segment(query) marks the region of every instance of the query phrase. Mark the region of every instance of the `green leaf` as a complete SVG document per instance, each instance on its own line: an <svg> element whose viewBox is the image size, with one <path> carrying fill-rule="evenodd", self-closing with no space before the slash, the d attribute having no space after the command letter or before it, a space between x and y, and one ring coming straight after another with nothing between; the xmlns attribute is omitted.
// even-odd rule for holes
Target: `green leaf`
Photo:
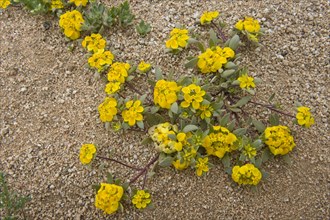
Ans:
<svg viewBox="0 0 330 220"><path fill-rule="evenodd" d="M262 179L264 180L268 178L269 177L269 173L262 169L260 170L262 174Z"/></svg>
<svg viewBox="0 0 330 220"><path fill-rule="evenodd" d="M171 166L172 162L173 162L174 158L169 156L165 156L165 157L159 159L159 166L166 167Z"/></svg>
<svg viewBox="0 0 330 220"><path fill-rule="evenodd" d="M224 115L219 122L220 126L226 126L229 121L230 117L230 113L228 113Z"/></svg>
<svg viewBox="0 0 330 220"><path fill-rule="evenodd" d="M189 124L191 125L186 125L183 130L184 133L187 133L191 131L197 130L199 127L195 125Z"/></svg>
<svg viewBox="0 0 330 220"><path fill-rule="evenodd" d="M111 173L107 173L107 183L108 183L112 184L114 181L113 175Z"/></svg>
<svg viewBox="0 0 330 220"><path fill-rule="evenodd" d="M233 111L231 112L240 113L241 111L241 109L234 107L229 107L229 110Z"/></svg>
<svg viewBox="0 0 330 220"><path fill-rule="evenodd" d="M143 139L141 143L143 145L147 145L153 143L153 141L151 137L147 137Z"/></svg>
<svg viewBox="0 0 330 220"><path fill-rule="evenodd" d="M196 65L198 61L198 57L194 57L194 58L190 60L190 61L185 64L185 68L194 68Z"/></svg>
<svg viewBox="0 0 330 220"><path fill-rule="evenodd" d="M229 43L229 47L235 51L238 47L240 42L240 39L238 35L234 35L230 40Z"/></svg>
<svg viewBox="0 0 330 220"><path fill-rule="evenodd" d="M287 153L286 155L282 155L284 156L282 157L286 164L287 163L289 165L293 164L292 163L292 161L289 155Z"/></svg>
<svg viewBox="0 0 330 220"><path fill-rule="evenodd" d="M236 69L237 67L238 66L234 63L232 62L228 62L223 66L227 69Z"/></svg>
<svg viewBox="0 0 330 220"><path fill-rule="evenodd" d="M245 161L247 157L242 153L241 154L239 158L239 161L244 162L245 162Z"/></svg>
<svg viewBox="0 0 330 220"><path fill-rule="evenodd" d="M263 144L262 140L260 139L256 139L252 144L252 145L256 150L260 150L262 148Z"/></svg>
<svg viewBox="0 0 330 220"><path fill-rule="evenodd" d="M258 158L257 160L256 158L254 165L258 168L260 168L263 161L262 162L262 158Z"/></svg>
<svg viewBox="0 0 330 220"><path fill-rule="evenodd" d="M213 29L212 28L209 32L210 36L210 47L212 47L218 44L219 43L219 39L218 39L217 35ZM214 45L211 45L212 44Z"/></svg>
<svg viewBox="0 0 330 220"><path fill-rule="evenodd" d="M272 155L269 149L267 148L262 152L261 159L262 157L262 162L265 162L269 160L272 156Z"/></svg>
<svg viewBox="0 0 330 220"><path fill-rule="evenodd" d="M251 99L253 97L249 96L244 96L246 97L242 97L235 105L232 106L235 107L241 107L248 103Z"/></svg>
<svg viewBox="0 0 330 220"><path fill-rule="evenodd" d="M178 114L178 110L179 108L177 102L175 102L171 105L170 109L173 113Z"/></svg>
<svg viewBox="0 0 330 220"><path fill-rule="evenodd" d="M231 164L230 158L227 152L222 159L221 158L222 163L226 169L227 168L231 166Z"/></svg>
<svg viewBox="0 0 330 220"><path fill-rule="evenodd" d="M142 121L137 121L136 123L139 128L144 129L144 122Z"/></svg>
<svg viewBox="0 0 330 220"><path fill-rule="evenodd" d="M232 69L228 69L230 70L225 70L225 71L221 73L221 75L223 78L227 78L231 76L231 75L235 73L236 70Z"/></svg>
<svg viewBox="0 0 330 220"><path fill-rule="evenodd" d="M225 167L225 172L229 175L231 176L232 174L232 167Z"/></svg>
<svg viewBox="0 0 330 220"><path fill-rule="evenodd" d="M255 127L258 131L259 133L263 133L266 128L264 124L262 122L255 119L253 119L252 122Z"/></svg>
<svg viewBox="0 0 330 220"><path fill-rule="evenodd" d="M155 69L155 76L157 81L163 79L162 71L161 70L159 66L156 66Z"/></svg>
<svg viewBox="0 0 330 220"><path fill-rule="evenodd" d="M235 119L233 120L227 125L227 129L230 131L234 131L233 130L236 124L236 120Z"/></svg>
<svg viewBox="0 0 330 220"><path fill-rule="evenodd" d="M154 113L158 112L159 108L158 106L153 106L150 111L151 114L156 114Z"/></svg>
<svg viewBox="0 0 330 220"><path fill-rule="evenodd" d="M273 126L278 126L279 124L279 115L277 114L270 114L269 119L270 124Z"/></svg>
<svg viewBox="0 0 330 220"><path fill-rule="evenodd" d="M174 141L178 140L177 139L175 134L168 134L168 136L167 134L168 138Z"/></svg>
<svg viewBox="0 0 330 220"><path fill-rule="evenodd" d="M237 136L243 136L245 133L246 135L247 129L248 128L239 128L233 131L233 133Z"/></svg>
<svg viewBox="0 0 330 220"><path fill-rule="evenodd" d="M272 102L276 94L277 93L274 93L269 97L268 102L271 103Z"/></svg>

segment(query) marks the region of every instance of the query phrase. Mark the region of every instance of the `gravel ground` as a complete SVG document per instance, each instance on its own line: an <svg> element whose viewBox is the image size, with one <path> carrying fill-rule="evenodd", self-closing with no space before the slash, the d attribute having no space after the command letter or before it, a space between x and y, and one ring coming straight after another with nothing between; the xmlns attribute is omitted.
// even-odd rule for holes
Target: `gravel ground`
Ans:
<svg viewBox="0 0 330 220"><path fill-rule="evenodd" d="M139 145L142 136L131 132L123 136L106 131L98 118L97 107L104 97L103 83L93 77L93 73L83 66L86 62L85 53L79 45L72 52L67 48L72 44L64 40L56 19L50 16L34 16L17 7L12 7L0 13L0 110L0 170L7 172L10 186L22 194L31 195L32 201L26 205L25 219L215 219L329 219L329 133L328 129L329 79L329 1L304 0L300 1L192 1L146 1L130 0L130 4L138 22L141 18L152 24L153 30L146 38L140 38L134 29L110 31L107 37L119 60L138 62L142 59L161 66L165 73L173 70L180 75L190 73L182 67L188 51L178 56L164 54L164 42L175 23L191 26L204 10L217 10L222 12L221 18L231 25L242 16L249 15L258 18L267 30L267 35L262 38L263 46L243 55L242 63L248 66L251 73L263 79L264 83L259 89L260 98L265 98L274 92L278 94L277 98L288 111L296 100L313 109L316 125L310 129L294 127L297 147L291 155L293 164L289 166L279 159L266 165L266 169L270 174L269 179L261 183L256 192L235 185L224 172L219 162L213 161L216 165L207 176L198 179L191 170L178 173L171 169L160 169L154 178L148 180L147 185L152 193L155 208L141 212L129 207L121 213L108 217L94 207L94 193L91 185L104 181L108 171L125 179L133 174L115 164L94 163L92 169L87 169L80 164L78 157L79 149L82 143L94 143L99 145L100 154L106 155L110 152L117 158L138 165L145 164L155 153L154 148ZM46 20L52 24L47 31L43 25Z"/></svg>

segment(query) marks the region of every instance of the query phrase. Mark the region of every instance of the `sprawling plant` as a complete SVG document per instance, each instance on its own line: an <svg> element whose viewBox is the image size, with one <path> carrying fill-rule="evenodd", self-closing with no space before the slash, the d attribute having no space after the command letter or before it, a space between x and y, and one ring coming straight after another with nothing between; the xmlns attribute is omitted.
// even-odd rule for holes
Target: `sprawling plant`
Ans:
<svg viewBox="0 0 330 220"><path fill-rule="evenodd" d="M153 147L157 152L144 167L138 167L122 162L114 158L98 155L96 145L92 143L82 145L80 152L80 162L87 166L97 159L117 163L137 173L131 179L123 181L115 178L109 173L106 181L96 187L97 193L94 205L108 214L114 213L126 203L130 203L139 209L152 206L151 195L145 188L146 178L152 174L155 166L172 167L177 170L194 169L198 177L208 173L217 161L221 161L227 174L239 185L257 186L267 175L262 165L271 158L282 157L289 163L289 154L296 146L291 130L279 116L285 116L292 119L297 124L307 128L314 124L314 119L308 107L297 104L295 114L285 112L273 101L274 95L270 96L268 102L260 102L255 95L261 79L252 76L245 67L238 65L239 55L250 47L257 46L264 31L257 20L251 17L246 17L238 21L231 30L230 35L226 35L223 31L224 24L220 21L216 22L220 15L218 11L204 12L200 18L200 24L210 29L206 41L201 37L205 31L198 28L193 29L179 26L170 31L169 37L165 42L166 52L177 54L184 50L190 49L196 54L188 58L185 68L194 68L195 76L186 76L165 78L160 68L142 60L138 65L120 60L112 54L104 37L100 33L104 27L116 25L124 28L133 22L134 17L131 13L127 2L108 9L101 3L95 2L82 10L81 6L86 6L85 1L70 1L80 8L68 11L61 15L60 24L66 36L72 40L79 38L82 30L88 34L81 43L89 54L88 63L91 69L96 70L98 75L106 81L104 101L98 106L99 118L106 128L118 132L129 130L144 132L147 137L140 143ZM268 118L251 113L254 106L262 107L271 111ZM134 83L134 78L144 78L148 85L146 90L139 89ZM137 31L143 36L151 27L141 22L137 27ZM142 181L141 187L136 187L138 180ZM154 75L150 74L152 69Z"/></svg>

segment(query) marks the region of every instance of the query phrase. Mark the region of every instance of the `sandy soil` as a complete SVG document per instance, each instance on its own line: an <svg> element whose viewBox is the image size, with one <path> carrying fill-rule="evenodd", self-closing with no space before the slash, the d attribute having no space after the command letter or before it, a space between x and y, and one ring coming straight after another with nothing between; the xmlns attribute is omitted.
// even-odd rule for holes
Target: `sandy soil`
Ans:
<svg viewBox="0 0 330 220"><path fill-rule="evenodd" d="M217 10L222 12L222 18L231 25L242 16L249 15L258 18L267 30L267 35L262 38L263 46L243 55L242 63L248 66L251 73L266 81L259 89L261 99L277 91L277 98L288 111L296 100L313 109L317 125L309 129L294 127L297 147L291 154L293 164L289 166L279 159L267 164L266 169L270 174L269 179L261 183L256 192L236 186L226 174L218 161L213 161L216 165L206 177L198 178L190 171L177 173L172 168L160 169L154 177L148 180L147 185L152 193L155 209L141 212L129 207L123 213L108 217L94 207L94 192L91 186L106 180L106 172L113 172L117 177L128 178L133 173L115 164L94 163L92 169L87 169L80 164L78 157L79 147L84 143L94 143L99 145L101 154L107 156L110 152L114 157L138 165L145 164L155 153L155 149L138 144L144 136L134 133L129 133L123 136L106 131L98 118L97 107L105 95L103 91L104 83L94 78L94 73L85 67L86 60L85 53L78 44L72 51L67 50L72 43L65 40L57 24L57 19L50 16L33 16L20 8L12 7L0 13L0 131L0 170L7 172L11 187L21 193L32 197L32 201L26 205L25 219L325 219L329 218L329 133L328 129L329 79L329 8L328 1L305 0L301 1L171 1L145 1L130 0L132 9L138 20L142 18L153 26L153 31L144 39L140 38L134 29L109 31L107 38L120 61L130 60L136 63L143 59L161 67L167 73L172 69L179 75L187 74L182 65L187 52L177 56L164 54L164 42L175 23L191 26L204 10ZM51 23L50 29L45 30L44 21Z"/></svg>

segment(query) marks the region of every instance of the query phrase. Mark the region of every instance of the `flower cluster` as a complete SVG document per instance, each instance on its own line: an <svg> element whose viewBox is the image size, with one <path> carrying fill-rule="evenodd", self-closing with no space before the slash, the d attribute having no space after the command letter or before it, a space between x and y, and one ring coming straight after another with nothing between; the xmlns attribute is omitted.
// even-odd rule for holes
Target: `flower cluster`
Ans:
<svg viewBox="0 0 330 220"><path fill-rule="evenodd" d="M257 185L260 181L262 179L262 175L259 169L257 168L252 164L246 164L242 166L234 166L232 170L232 179L237 183L240 185Z"/></svg>
<svg viewBox="0 0 330 220"><path fill-rule="evenodd" d="M137 68L140 73L144 73L148 72L151 68L151 64L147 63L146 63L143 61L141 61L138 66Z"/></svg>
<svg viewBox="0 0 330 220"><path fill-rule="evenodd" d="M100 120L103 122L110 122L114 119L113 118L117 113L117 107L116 109L117 104L117 100L114 98L110 97L106 97L104 101L98 106L98 110L100 115Z"/></svg>
<svg viewBox="0 0 330 220"><path fill-rule="evenodd" d="M199 177L200 176L204 173L208 172L209 170L208 161L208 157L204 157L206 158L198 158L195 168L196 168L196 173Z"/></svg>
<svg viewBox="0 0 330 220"><path fill-rule="evenodd" d="M8 0L0 0L0 8L5 9L10 5L10 1Z"/></svg>
<svg viewBox="0 0 330 220"><path fill-rule="evenodd" d="M200 114L200 118L203 119L210 118L212 115L214 109L213 108L210 104L208 104L202 105L204 104L200 105L199 109L198 109Z"/></svg>
<svg viewBox="0 0 330 220"><path fill-rule="evenodd" d="M258 42L258 37L260 29L260 25L258 20L254 19L251 17L245 17L245 19L244 20L240 20L235 24L235 28L240 31L246 31L246 34L249 39L253 41Z"/></svg>
<svg viewBox="0 0 330 220"><path fill-rule="evenodd" d="M240 88L248 90L251 88L255 88L254 78L252 77L250 77L246 74L242 74L238 79L239 83L240 82L239 86L240 84Z"/></svg>
<svg viewBox="0 0 330 220"><path fill-rule="evenodd" d="M164 122L166 123L159 124L152 127L148 131L151 137L154 142L156 149L167 154L169 154L175 152L181 151L186 142L187 135L185 133L181 132L178 131L178 127L175 125L170 124L169 122ZM172 138L169 138L171 134Z"/></svg>
<svg viewBox="0 0 330 220"><path fill-rule="evenodd" d="M225 127L217 126L213 126L213 132L212 132L204 138L202 145L206 150L208 155L213 155L218 157L221 158L225 155L226 152L230 152L234 150L236 150L237 146L235 144L236 140L237 142L237 137L226 128Z"/></svg>
<svg viewBox="0 0 330 220"><path fill-rule="evenodd" d="M201 89L201 87L195 84L191 84L187 86L182 88L183 95L184 101L181 102L181 107L186 108L190 107L191 106L196 110L200 108L201 104L202 100L203 102L203 97L206 93L205 91Z"/></svg>
<svg viewBox="0 0 330 220"><path fill-rule="evenodd" d="M235 52L229 47L222 48L218 46L217 46L213 48L207 48L206 51L198 56L198 60L197 65L202 73L208 73L215 72L222 68L222 66L226 64L227 63L229 59L231 59L235 57Z"/></svg>
<svg viewBox="0 0 330 220"><path fill-rule="evenodd" d="M175 50L179 48L179 47L182 48L186 47L189 38L188 34L188 30L187 29L183 29L175 28L170 32L170 39L166 41L166 47L170 49L174 49Z"/></svg>
<svg viewBox="0 0 330 220"><path fill-rule="evenodd" d="M82 45L85 49L86 47L88 51L92 51L94 53L99 52L97 51L103 52L105 48L106 44L106 40L99 34L91 34L91 36L86 36L82 42Z"/></svg>
<svg viewBox="0 0 330 220"><path fill-rule="evenodd" d="M90 57L89 56L88 63L91 67L98 69L98 72L104 71L103 70L106 65L111 65L113 61L114 57L114 55L110 52L112 51L105 51L99 50Z"/></svg>
<svg viewBox="0 0 330 220"><path fill-rule="evenodd" d="M143 106L141 106L141 102L140 100L136 100L136 101L131 100L127 102L126 101L125 107L126 105L126 109L122 112L122 115L124 122L128 122L129 126L133 126L138 122L143 120L143 116L142 114L144 110Z"/></svg>
<svg viewBox="0 0 330 220"><path fill-rule="evenodd" d="M118 62L116 62L112 64L110 69L107 75L107 78L109 82L106 86L105 88L105 92L108 94L112 94L118 92L116 91L120 90L121 86L125 81L129 73L128 72L130 68L130 64L126 63Z"/></svg>
<svg viewBox="0 0 330 220"><path fill-rule="evenodd" d="M141 209L143 209L147 207L151 202L150 193L149 193L144 190L137 190L137 191L133 197L132 200L132 202L136 208Z"/></svg>
<svg viewBox="0 0 330 220"><path fill-rule="evenodd" d="M51 10L60 9L64 7L64 5L62 1L63 0L51 0Z"/></svg>
<svg viewBox="0 0 330 220"><path fill-rule="evenodd" d="M69 11L65 13L60 16L59 26L63 29L64 29L64 33L66 37L70 38L71 40L75 40L79 38L80 37L80 33L81 27L84 22L84 20L81 13L79 11L75 10L71 11Z"/></svg>
<svg viewBox="0 0 330 220"><path fill-rule="evenodd" d="M69 0L70 3L74 3L77 7L82 6L86 6L88 2L88 0Z"/></svg>
<svg viewBox="0 0 330 220"><path fill-rule="evenodd" d="M284 155L290 152L295 146L294 140L292 135L290 134L290 130L288 127L279 125L280 126L277 126L267 127L264 132L265 139L265 143L269 148L271 152L275 155Z"/></svg>
<svg viewBox="0 0 330 220"><path fill-rule="evenodd" d="M163 108L170 109L171 105L175 102L176 102L178 98L177 93L180 89L180 88L175 81L158 80L154 88L154 103L159 105L159 106Z"/></svg>
<svg viewBox="0 0 330 220"><path fill-rule="evenodd" d="M303 106L301 106L297 108L297 113L296 115L297 123L302 126L308 128L312 125L314 124L314 119L311 114L310 112L310 108Z"/></svg>
<svg viewBox="0 0 330 220"><path fill-rule="evenodd" d="M205 11L202 15L200 19L200 23L203 25L205 24L209 24L211 21L219 16L219 12L215 11L209 11L211 12Z"/></svg>
<svg viewBox="0 0 330 220"><path fill-rule="evenodd" d="M80 157L79 157L82 164L86 165L89 164L94 157L94 155L96 152L96 146L93 144L84 144L80 149Z"/></svg>
<svg viewBox="0 0 330 220"><path fill-rule="evenodd" d="M117 211L122 197L124 192L124 190L122 186L114 185L116 184L100 183L100 188L97 193L95 199L95 204L96 208L98 208L102 210L107 214L111 214Z"/></svg>
<svg viewBox="0 0 330 220"><path fill-rule="evenodd" d="M255 148L249 144L248 144L244 146L243 153L246 157L250 158L250 159L256 156L257 152L256 148Z"/></svg>

